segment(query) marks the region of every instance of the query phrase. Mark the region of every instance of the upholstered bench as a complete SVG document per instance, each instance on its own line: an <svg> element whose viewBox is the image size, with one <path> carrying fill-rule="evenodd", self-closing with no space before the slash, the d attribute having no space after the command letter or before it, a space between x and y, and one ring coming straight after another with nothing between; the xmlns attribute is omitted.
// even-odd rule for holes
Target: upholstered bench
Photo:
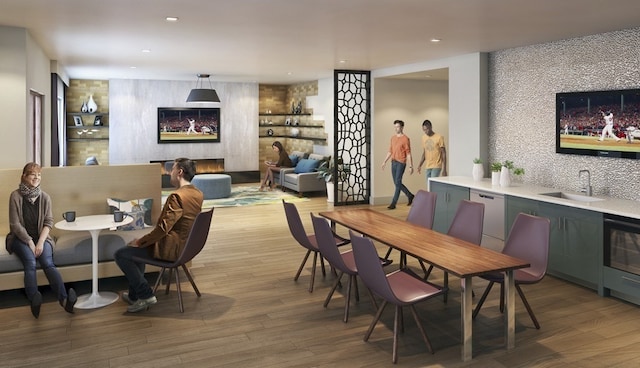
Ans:
<svg viewBox="0 0 640 368"><path fill-rule="evenodd" d="M210 199L225 198L231 195L231 176L224 174L196 174L191 182L195 187L202 191L205 199Z"/></svg>

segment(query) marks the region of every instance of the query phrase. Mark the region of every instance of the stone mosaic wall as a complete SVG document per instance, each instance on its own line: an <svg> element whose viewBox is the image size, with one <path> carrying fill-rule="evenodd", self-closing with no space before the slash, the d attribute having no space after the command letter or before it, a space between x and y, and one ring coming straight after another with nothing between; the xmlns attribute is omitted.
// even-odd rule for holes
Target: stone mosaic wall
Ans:
<svg viewBox="0 0 640 368"><path fill-rule="evenodd" d="M555 93L563 92L640 88L640 53L637 46L640 42L640 28L602 34L494 52L490 54L489 63L490 86L489 109L489 153L490 161L512 160L518 166L525 168L523 182L566 190L578 191L580 185L578 175L580 169L590 169L594 195L603 194L637 201L640 190L640 161L634 160L559 154L555 153Z"/></svg>

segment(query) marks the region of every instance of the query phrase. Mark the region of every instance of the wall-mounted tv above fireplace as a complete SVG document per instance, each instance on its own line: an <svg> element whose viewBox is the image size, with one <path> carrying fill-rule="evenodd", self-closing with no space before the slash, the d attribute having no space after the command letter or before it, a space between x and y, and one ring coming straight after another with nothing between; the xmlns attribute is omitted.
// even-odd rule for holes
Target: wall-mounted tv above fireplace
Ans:
<svg viewBox="0 0 640 368"><path fill-rule="evenodd" d="M595 91L581 92L565 92L556 94L556 153L562 153L621 158L640 159L640 89Z"/></svg>
<svg viewBox="0 0 640 368"><path fill-rule="evenodd" d="M220 142L220 108L178 108L158 107L158 143L192 143L196 142L203 143Z"/></svg>

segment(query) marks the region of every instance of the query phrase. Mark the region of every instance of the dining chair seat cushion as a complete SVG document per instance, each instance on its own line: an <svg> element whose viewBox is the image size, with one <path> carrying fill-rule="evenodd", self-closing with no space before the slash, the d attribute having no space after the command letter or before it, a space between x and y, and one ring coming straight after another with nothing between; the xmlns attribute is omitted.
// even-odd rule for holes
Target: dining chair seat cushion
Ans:
<svg viewBox="0 0 640 368"><path fill-rule="evenodd" d="M387 279L396 298L405 305L410 305L436 294L441 294L441 289L429 284L418 278L413 274L403 269L395 271L387 275Z"/></svg>

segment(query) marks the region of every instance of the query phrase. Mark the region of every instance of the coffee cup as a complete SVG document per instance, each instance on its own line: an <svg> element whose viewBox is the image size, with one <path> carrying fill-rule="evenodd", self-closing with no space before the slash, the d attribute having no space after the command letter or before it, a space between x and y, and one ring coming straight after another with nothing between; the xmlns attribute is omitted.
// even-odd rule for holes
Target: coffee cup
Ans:
<svg viewBox="0 0 640 368"><path fill-rule="evenodd" d="M113 216L114 214L114 222L121 222L123 221L125 216L125 212L121 211L114 211Z"/></svg>
<svg viewBox="0 0 640 368"><path fill-rule="evenodd" d="M62 214L62 217L68 222L74 222L76 217L76 212L74 211L67 211Z"/></svg>

